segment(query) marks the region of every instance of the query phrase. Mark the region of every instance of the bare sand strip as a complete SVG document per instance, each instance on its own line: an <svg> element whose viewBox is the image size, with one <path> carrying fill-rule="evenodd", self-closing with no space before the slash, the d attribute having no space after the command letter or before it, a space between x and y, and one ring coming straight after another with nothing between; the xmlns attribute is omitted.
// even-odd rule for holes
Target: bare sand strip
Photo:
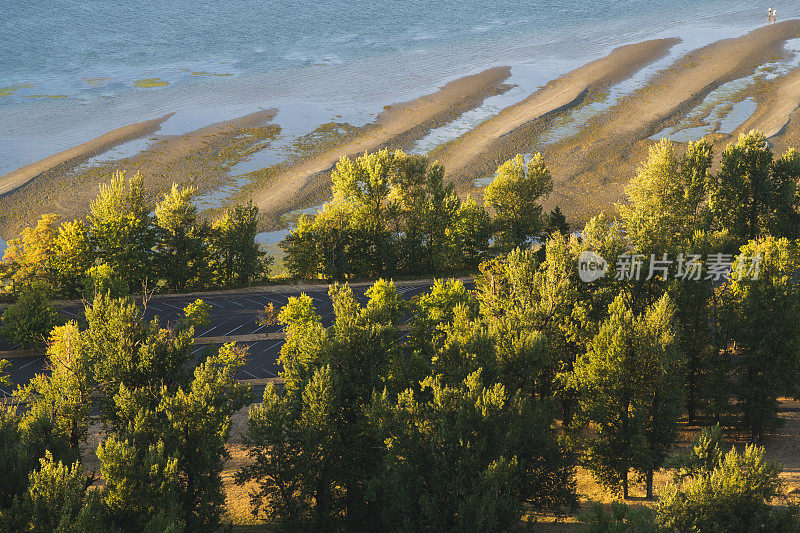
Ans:
<svg viewBox="0 0 800 533"><path fill-rule="evenodd" d="M784 42L800 33L800 20L791 20L758 28L742 37L722 40L689 53L651 79L648 84L630 95L591 122L578 134L544 149L543 154L553 174L555 189L546 203L547 209L558 204L572 220L579 223L623 200L624 187L646 155L650 137L683 116L692 109L709 93L724 83L752 74L755 68L782 52ZM502 138L481 156L484 160L501 159L531 150L530 133L520 128L515 132Z"/></svg>
<svg viewBox="0 0 800 533"><path fill-rule="evenodd" d="M107 181L112 171L117 170L142 173L146 187L150 190L160 192L168 189L172 183L197 186L201 191L222 181L229 170L230 161L239 155L238 151L258 142L259 136L267 129L277 133L279 127L270 123L277 113L276 108L257 111L241 117L216 123L186 133L173 135L158 135L146 149L133 156L79 170L70 169L88 154L79 154L77 158L40 173L24 184L0 196L0 232L7 237L17 235L24 227L32 225L41 214L50 212L60 214L67 220L84 215L98 192L98 183ZM261 130L255 135L242 135L256 129ZM228 156L226 149L233 153Z"/></svg>
<svg viewBox="0 0 800 533"><path fill-rule="evenodd" d="M63 169L74 166L89 158L103 153L123 143L140 138L158 131L164 122L174 114L170 113L162 117L123 126L110 131L96 138L17 169L0 177L0 195L5 194L23 185L42 173L53 170L59 167Z"/></svg>
<svg viewBox="0 0 800 533"><path fill-rule="evenodd" d="M254 112L244 116L212 124L183 134L165 136L142 152L136 159L143 159L138 169L143 173L148 174L164 172L169 165L181 161L191 154L200 151L218 136L241 130L262 126L275 117L279 110L272 108Z"/></svg>
<svg viewBox="0 0 800 533"><path fill-rule="evenodd" d="M782 134L789 122L791 116L800 105L800 69L796 69L788 74L777 79L772 82L764 95L760 96L756 110L734 133L745 132L755 129L761 130L768 139Z"/></svg>
<svg viewBox="0 0 800 533"><path fill-rule="evenodd" d="M484 99L502 90L502 84L510 75L510 67L495 67L473 75L457 79L447 84L435 93L421 97L409 102L388 106L378 117L374 125L351 141L284 171L273 177L269 185L254 192L253 200L266 218L273 218L294 208L315 189L321 187L324 180L322 173L329 171L342 156L354 156L386 147L407 146L441 123L451 121L463 113L480 105Z"/></svg>
<svg viewBox="0 0 800 533"><path fill-rule="evenodd" d="M622 140L634 141L657 133L668 120L688 110L714 89L729 81L751 74L753 70L773 56L780 55L785 40L795 37L800 31L800 20L791 20L762 27L738 38L722 40L689 53L668 69L654 77L649 85L623 101L609 112L610 118L598 130L593 137L599 144L618 143ZM607 135L612 133L618 138L610 140Z"/></svg>
<svg viewBox="0 0 800 533"><path fill-rule="evenodd" d="M580 103L588 92L601 90L628 77L646 65L664 56L679 39L672 38L646 41L617 48L608 55L578 68L559 78L552 81L520 102L505 109L497 115L481 124L455 141L446 145L431 155L444 164L451 178L460 175L462 171L488 150L491 144L525 124Z"/></svg>

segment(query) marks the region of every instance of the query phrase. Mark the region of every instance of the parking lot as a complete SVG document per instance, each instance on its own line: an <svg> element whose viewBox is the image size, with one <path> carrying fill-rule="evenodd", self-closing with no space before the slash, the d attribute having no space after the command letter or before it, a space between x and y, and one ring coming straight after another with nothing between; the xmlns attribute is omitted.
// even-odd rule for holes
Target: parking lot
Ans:
<svg viewBox="0 0 800 533"><path fill-rule="evenodd" d="M271 303L277 311L286 304L291 296L299 296L301 291L275 290L265 289L255 291L251 290L198 296L194 295L174 295L154 296L146 303L145 317L149 320L156 315L163 326L173 325L180 319L184 307L199 298L211 306L210 323L206 327L198 329L194 335L198 338L226 338L248 347L249 356L246 365L241 368L237 377L241 379L260 379L277 377L279 369L277 359L284 341L277 337L282 328L278 325L262 326L258 324L259 313ZM28 383L35 374L46 371L46 357L38 356L11 358L9 370L14 386L0 388L0 396L10 394L15 385ZM333 322L333 307L325 286L318 289L302 291L312 298L316 310L326 327ZM430 283L398 285L398 290L405 300L430 290ZM80 317L83 313L82 303L76 301L61 308L67 319ZM364 305L368 298L363 294L369 286L361 286L352 288L359 302ZM218 343L194 346L194 354L199 356L205 350L212 350ZM18 349L18 347L6 345L0 345L0 350ZM272 334L270 339L264 340L263 334ZM246 337L259 335L256 341Z"/></svg>

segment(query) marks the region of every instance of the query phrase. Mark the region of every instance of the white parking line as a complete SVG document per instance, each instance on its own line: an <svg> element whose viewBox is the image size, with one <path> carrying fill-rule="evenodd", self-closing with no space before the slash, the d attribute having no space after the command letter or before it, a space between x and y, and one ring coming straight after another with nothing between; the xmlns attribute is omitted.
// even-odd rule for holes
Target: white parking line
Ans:
<svg viewBox="0 0 800 533"><path fill-rule="evenodd" d="M242 368L241 370L242 372L247 374L251 376L256 379L258 379L258 377L254 374L245 369Z"/></svg>
<svg viewBox="0 0 800 533"><path fill-rule="evenodd" d="M224 336L222 337L228 336L235 331L241 328L247 324L242 324L233 329L221 336Z"/></svg>
<svg viewBox="0 0 800 533"><path fill-rule="evenodd" d="M260 306L264 305L263 302L259 302L245 297L240 297L241 300L244 300L255 304Z"/></svg>
<svg viewBox="0 0 800 533"><path fill-rule="evenodd" d="M18 369L21 369L26 367L40 360L44 359L44 357L41 357L34 359L23 365L18 367Z"/></svg>

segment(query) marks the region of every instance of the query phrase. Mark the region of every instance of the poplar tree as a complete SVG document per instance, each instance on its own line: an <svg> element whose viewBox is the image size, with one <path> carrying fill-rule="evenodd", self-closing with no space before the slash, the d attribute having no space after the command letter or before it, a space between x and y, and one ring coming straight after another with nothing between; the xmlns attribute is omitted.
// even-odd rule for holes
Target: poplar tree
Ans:
<svg viewBox="0 0 800 533"><path fill-rule="evenodd" d="M485 201L491 206L495 214L495 228L497 245L503 250L507 251L526 244L530 239L538 237L546 226L546 220L542 213L541 199L549 194L553 188L552 178L541 155L537 153L526 164L524 156L520 154L499 166L493 179L484 192Z"/></svg>
<svg viewBox="0 0 800 533"><path fill-rule="evenodd" d="M680 386L682 362L677 350L673 321L674 309L666 294L642 315L636 317L620 295L610 306L608 319L603 323L588 352L576 361L574 373L582 412L597 434L588 441L585 456L586 464L603 484L615 490L622 489L624 499L629 495L629 471L633 469L645 479L648 499L653 497L653 474L662 464L676 436L678 418L682 405Z"/></svg>
<svg viewBox="0 0 800 533"><path fill-rule="evenodd" d="M83 288L84 279L86 272L94 264L95 252L91 243L89 229L82 219L63 223L58 229L58 233L53 244L49 261L49 266L56 284L56 289L64 296L70 298L78 296Z"/></svg>
<svg viewBox="0 0 800 533"><path fill-rule="evenodd" d="M195 187L181 188L173 183L172 189L164 195L163 200L155 207L155 221L158 229L155 246L155 260L157 264L158 277L166 280L168 289L183 293L188 287L200 287L205 280L204 274L207 269L206 251L204 245L204 238L209 231L203 231L204 227L198 223L197 209L192 200L196 191Z"/></svg>
<svg viewBox="0 0 800 533"><path fill-rule="evenodd" d="M128 285L131 291L138 291L151 274L151 250L154 243L150 213L151 209L144 196L143 177L138 173L126 183L124 171L116 171L109 183L101 184L99 196L92 202L88 218L93 245L100 260L107 263Z"/></svg>
<svg viewBox="0 0 800 533"><path fill-rule="evenodd" d="M734 389L743 426L749 431L753 440L761 439L765 433L778 425L777 399L780 395L797 395L800 372L800 326L796 318L800 310L800 290L795 276L800 264L800 253L796 245L783 238L766 237L744 245L734 264L730 286L720 291L727 312L726 321L729 336L733 341L730 355L736 360ZM757 274L754 262L758 262Z"/></svg>
<svg viewBox="0 0 800 533"><path fill-rule="evenodd" d="M720 170L710 182L709 191L709 206L719 229L726 230L742 244L766 233L793 238L797 236L798 207L800 203L798 192L798 180L800 176L800 156L792 149L774 162L773 153L764 135L759 130L740 135L737 143L727 146L722 155Z"/></svg>

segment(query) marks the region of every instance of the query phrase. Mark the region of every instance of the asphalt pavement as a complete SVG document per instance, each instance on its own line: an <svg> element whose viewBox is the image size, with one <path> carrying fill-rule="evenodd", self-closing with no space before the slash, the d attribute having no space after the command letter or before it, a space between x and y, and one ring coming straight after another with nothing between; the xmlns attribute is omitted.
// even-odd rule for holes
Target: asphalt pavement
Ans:
<svg viewBox="0 0 800 533"><path fill-rule="evenodd" d="M290 297L298 296L303 292L312 298L316 310L326 327L333 322L333 307L325 285L313 290L292 291L285 288L256 290L250 289L238 292L213 293L202 295L155 295L147 302L145 313L147 319L157 316L162 326L174 325L180 318L184 307L199 298L211 306L210 322L206 327L196 329L195 337L227 337L248 348L248 360L236 376L241 379L260 380L278 377L279 367L277 360L284 341L278 338L239 341L238 337L266 334L279 334L282 328L278 325L260 326L257 319L264 308L270 304L277 310L286 305ZM43 356L13 357L8 368L13 386L0 388L0 396L7 395L18 385L29 383L36 373L47 372L47 359ZM397 285L397 289L406 300L428 291L431 286L429 282ZM67 319L81 317L83 313L83 303L71 302L59 306ZM364 294L368 286L353 287L356 298L363 305L368 299ZM215 344L194 346L194 354L200 356L203 351L218 348ZM0 344L0 350L13 350L21 347Z"/></svg>

